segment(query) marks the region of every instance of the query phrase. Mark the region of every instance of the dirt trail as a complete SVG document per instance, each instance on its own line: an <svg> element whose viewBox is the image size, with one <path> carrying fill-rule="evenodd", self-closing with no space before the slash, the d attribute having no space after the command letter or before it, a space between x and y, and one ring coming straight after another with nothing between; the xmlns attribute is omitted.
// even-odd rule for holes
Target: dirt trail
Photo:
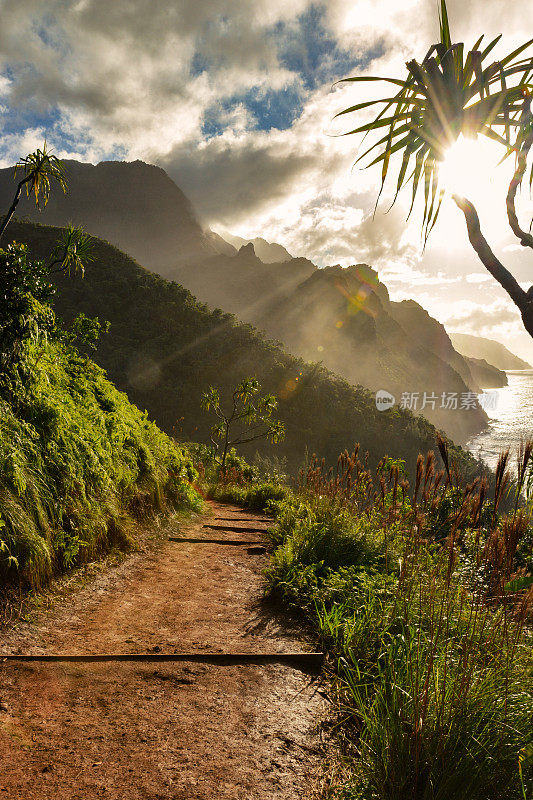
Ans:
<svg viewBox="0 0 533 800"><path fill-rule="evenodd" d="M167 800L264 800L309 797L311 776L321 761L321 742L314 728L324 706L313 678L286 665L215 666L189 663L20 664L0 662L0 798L52 800ZM262 572L268 556L248 552L245 546L166 542L155 551L130 556L118 567L108 570L49 612L41 612L32 624L18 627L2 638L1 652L28 653L264 652L308 649L296 630L289 630L262 607ZM242 534L203 528L204 524L250 525L251 513L212 503L213 516L187 526L168 528L168 536L234 539ZM260 534L243 534L248 539L261 539Z"/></svg>

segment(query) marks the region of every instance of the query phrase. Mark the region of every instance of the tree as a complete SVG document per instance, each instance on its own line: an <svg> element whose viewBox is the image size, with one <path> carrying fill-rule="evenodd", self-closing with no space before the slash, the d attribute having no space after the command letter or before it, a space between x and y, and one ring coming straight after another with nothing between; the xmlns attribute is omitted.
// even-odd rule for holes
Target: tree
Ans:
<svg viewBox="0 0 533 800"><path fill-rule="evenodd" d="M49 335L55 325L47 302L55 291L48 277L54 272L84 270L84 264L92 259L90 238L81 228L68 224L50 257L49 263L29 260L26 245L13 243L0 250L0 355L0 373L4 373L12 367L18 358L22 341L32 337ZM14 171L14 177L22 169L25 175L18 183L14 199L0 226L0 239L12 219L24 185L29 196L33 194L38 205L41 199L46 205L50 195L52 179L58 182L62 190L66 192L67 185L62 162L49 151L45 143L42 150L38 150L19 160ZM89 323L98 326L98 320L81 321L80 326L87 332ZM95 339L94 330L89 337L90 343Z"/></svg>
<svg viewBox="0 0 533 800"><path fill-rule="evenodd" d="M282 422L271 417L277 406L277 401L271 393L260 397L260 385L255 378L246 378L237 385L232 395L231 409L227 413L222 409L219 391L211 386L202 396L201 405L204 410L212 410L218 418L218 422L211 428L211 439L216 455L222 447L222 452L217 458L224 473L229 448L261 439L268 438L274 443L283 440L285 433L284 426Z"/></svg>
<svg viewBox="0 0 533 800"><path fill-rule="evenodd" d="M53 294L53 288L47 278L47 269L42 261L29 262L26 245L14 243L0 250L0 285L3 289L0 293L0 375L9 371L19 358L22 341L50 335L54 324L48 301Z"/></svg>
<svg viewBox="0 0 533 800"><path fill-rule="evenodd" d="M61 161L48 150L45 142L42 150L39 149L18 161L14 170L15 181L19 172L23 172L23 177L19 180L12 203L0 226L0 241L11 220L19 203L23 188L26 187L27 197L33 194L37 205L42 201L44 206L48 203L51 189L51 181L56 181L64 192L66 192L67 184L63 165Z"/></svg>
<svg viewBox="0 0 533 800"><path fill-rule="evenodd" d="M522 246L533 248L533 236L520 226L515 207L516 194L526 173L528 157L533 143L533 117L531 110L533 59L520 57L533 43L533 38L502 59L484 66L487 58L501 39L499 35L481 50L483 35L465 55L464 43L452 43L445 0L441 0L440 21L440 41L432 45L422 62L407 61L407 76L403 78L359 76L343 79L350 82L383 82L400 88L394 95L356 104L340 112L336 117L380 105L384 106L373 120L349 131L345 135L374 132L384 128L386 132L359 157L357 162L373 154L367 167L381 163L381 183L378 202L388 174L391 156L402 155L393 203L404 184L412 183L411 213L421 181L424 186L424 212L422 225L426 241L438 217L445 190L439 184L439 170L447 150L461 136L472 138L482 135L500 144L504 150L503 159L514 154L516 162L506 199L509 225ZM464 215L470 243L485 267L504 289L520 311L525 328L533 337L533 286L526 292L495 255L481 231L477 210L468 198L452 193L453 200Z"/></svg>

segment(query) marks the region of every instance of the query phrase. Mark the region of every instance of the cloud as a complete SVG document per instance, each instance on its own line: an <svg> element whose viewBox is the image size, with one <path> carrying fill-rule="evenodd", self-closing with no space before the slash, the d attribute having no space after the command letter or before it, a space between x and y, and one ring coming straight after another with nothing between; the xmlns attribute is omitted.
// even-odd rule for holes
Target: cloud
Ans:
<svg viewBox="0 0 533 800"><path fill-rule="evenodd" d="M451 329L458 329L482 335L490 332L497 328L505 328L510 325L514 326L520 318L519 310L509 301L502 299L498 299L486 306L481 306L472 300L465 300L454 303L453 310L446 316L446 321Z"/></svg>
<svg viewBox="0 0 533 800"><path fill-rule="evenodd" d="M446 206L425 251L421 252L418 216L405 226L407 196L388 214L383 213L391 194L385 190L382 207L373 218L373 208L379 185L380 172L351 170L360 142L354 137L333 138L329 133L345 131L354 120L344 117L332 124L334 113L376 91L374 84L331 86L334 80L353 74L403 73L408 57L422 58L439 31L435 3L421 0L330 0L321 4L310 0L172 0L3 0L0 34L0 161L5 166L47 140L59 154L95 162L104 158L141 159L163 166L192 199L206 225L224 227L248 238L261 235L321 264L366 261L377 266L390 283L392 292L426 299L439 318L501 331L517 323L517 314L469 248L462 218L453 204ZM490 38L504 29L504 39L494 57L524 40L524 31L533 27L533 4L522 0L509 4L503 0L447 0L454 33L469 45L484 30ZM509 268L524 282L530 273L530 253L516 246L508 236L504 211L501 225L481 217L496 252L503 253ZM528 220L527 197L519 213ZM461 299L450 308L453 289Z"/></svg>
<svg viewBox="0 0 533 800"><path fill-rule="evenodd" d="M250 209L256 215L266 206L270 206L294 190L299 177L313 168L316 163L316 151L299 148L296 142L292 143L285 138L264 135L250 136L232 133L208 140L193 151L189 145L178 145L160 162L186 193L192 198L205 220L215 224L233 224L250 217Z"/></svg>
<svg viewBox="0 0 533 800"><path fill-rule="evenodd" d="M461 282L462 276L451 276L447 275L441 271L434 274L429 273L404 263L400 263L396 265L387 265L385 269L380 272L381 279L395 288L398 283L403 286L407 286L411 291L414 286L444 286Z"/></svg>

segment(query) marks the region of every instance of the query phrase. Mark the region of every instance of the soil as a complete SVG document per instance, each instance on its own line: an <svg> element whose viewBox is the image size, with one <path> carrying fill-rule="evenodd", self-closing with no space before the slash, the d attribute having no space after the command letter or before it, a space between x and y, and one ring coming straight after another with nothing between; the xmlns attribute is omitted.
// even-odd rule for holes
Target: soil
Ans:
<svg viewBox="0 0 533 800"><path fill-rule="evenodd" d="M264 800L309 797L325 750L317 725L324 714L324 700L316 678L289 666L279 664L222 666L188 662L32 663L0 661L0 796L15 800L167 800ZM247 546L165 541L97 574L90 582L38 613L30 623L19 624L2 637L2 653L63 653L284 652L310 649L296 623L291 626L263 602L263 572L269 554L248 551ZM235 540L241 533L204 528L205 524L266 528L269 522L231 506L212 503L212 515L184 525L174 521L166 526L165 536ZM261 533L242 533L246 540L261 541Z"/></svg>

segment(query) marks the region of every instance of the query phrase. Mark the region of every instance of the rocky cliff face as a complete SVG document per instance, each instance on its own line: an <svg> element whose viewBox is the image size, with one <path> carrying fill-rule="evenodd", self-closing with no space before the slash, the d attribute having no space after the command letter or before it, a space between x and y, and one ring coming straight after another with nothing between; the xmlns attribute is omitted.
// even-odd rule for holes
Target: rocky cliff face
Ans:
<svg viewBox="0 0 533 800"><path fill-rule="evenodd" d="M468 401L479 388L467 363L454 349L444 328L414 301L395 303L390 301L386 287L378 281L376 272L366 265L361 264L349 268L333 267L316 270L291 293L249 320L287 344L290 350L311 361L323 361L326 366L356 384L361 384L373 390L385 389L395 396L396 400L421 413L459 441L463 441L486 424L486 415L481 409L472 407Z"/></svg>
<svg viewBox="0 0 533 800"><path fill-rule="evenodd" d="M508 379L506 373L490 364L485 360L466 357L465 359L477 384L484 390L489 389L501 388L508 385Z"/></svg>
<svg viewBox="0 0 533 800"><path fill-rule="evenodd" d="M464 383L474 391L480 391L480 385L476 380L468 363L454 348L452 342L443 325L429 315L425 309L413 300L405 300L401 302L391 302L388 307L388 311L401 326L412 341L423 345L424 348L432 352L453 369L460 375Z"/></svg>

